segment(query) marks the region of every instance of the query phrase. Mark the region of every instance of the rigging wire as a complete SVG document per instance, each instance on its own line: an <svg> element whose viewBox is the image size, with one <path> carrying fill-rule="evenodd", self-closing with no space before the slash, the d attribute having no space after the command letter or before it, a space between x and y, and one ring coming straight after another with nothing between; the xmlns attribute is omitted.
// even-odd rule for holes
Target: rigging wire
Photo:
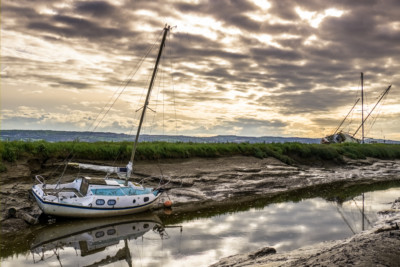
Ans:
<svg viewBox="0 0 400 267"><path fill-rule="evenodd" d="M378 107L378 109L375 113L376 115L374 116L373 114L373 118L372 120L369 124L369 129L368 127L367 134L369 134L372 130L372 129L376 122L378 118L381 114L382 108L384 105L384 103L386 99L385 96L382 100L382 101ZM379 99L379 96L376 98Z"/></svg>
<svg viewBox="0 0 400 267"><path fill-rule="evenodd" d="M118 88L110 98L108 102L106 103L88 128L88 131L93 133L98 127L105 117L122 94L126 88L138 71L140 67L149 54L151 52L162 35L162 30L156 40L149 48L144 56L138 62L135 70L131 71L126 80L122 82ZM73 141L73 144L71 150L65 158L62 164L58 166L55 170L50 173L50 177L54 175L58 170L64 163L67 167L67 163L71 161L74 157L73 153L76 143L80 141L78 138ZM65 167L57 183L58 184L60 182L66 171ZM100 117L103 112L105 112L95 127L94 126L96 122ZM111 105L106 111L106 109L109 104ZM120 152L118 152L117 157L118 158ZM94 128L90 130L93 126ZM114 162L115 164L116 158Z"/></svg>
<svg viewBox="0 0 400 267"><path fill-rule="evenodd" d="M167 55L169 52L170 64L170 70L171 76L170 76L172 91L173 104L174 110L175 128L175 133L176 137L178 135L177 128L178 128L177 123L177 118L176 105L175 90L174 83L174 79L173 64L174 64L173 60L174 58L172 52L172 48L168 47L170 48L167 48Z"/></svg>
<svg viewBox="0 0 400 267"><path fill-rule="evenodd" d="M337 132L343 132L345 128L346 130L347 128L347 132L350 132L353 122L353 118L355 111L354 107L353 109L349 115L349 120L347 120L347 123L342 123L344 124L342 128L337 130ZM357 99L359 99L360 98L359 93L361 89L361 81L358 79L357 78L358 84L358 89L353 92L354 96L354 100L353 103L356 103ZM354 85L356 82L357 81L354 81Z"/></svg>
<svg viewBox="0 0 400 267"><path fill-rule="evenodd" d="M155 102L155 107L153 111L152 109L153 113L152 122L150 126L149 134L152 134L153 129L155 128L155 124L157 113L157 109L158 107L160 90L163 79L164 73L164 69L162 65L160 65L159 68L158 72L160 72L160 74L158 74L156 78L157 80L157 90ZM160 62L161 64L164 60L164 55L162 55Z"/></svg>
<svg viewBox="0 0 400 267"><path fill-rule="evenodd" d="M162 106L162 113L161 117L162 121L162 135L166 134L165 133L165 92L166 88L172 85L173 87L173 82L168 82L169 79L167 77L172 77L172 68L168 76L166 69L168 66L168 64L162 64L164 62L170 61L171 59L170 53L167 53L171 50L170 45L166 47L167 52L163 54L162 57L161 64L159 68L157 78L157 96L155 100L155 107L153 111L154 113L151 120L152 122L150 126L149 132L150 134L160 125L156 125L155 120L160 117L156 114L161 104ZM162 94L162 98L160 98L160 94ZM169 37L170 32L167 36Z"/></svg>
<svg viewBox="0 0 400 267"><path fill-rule="evenodd" d="M138 102L137 100L134 110L135 110L135 114L133 118L133 121L139 120L138 119L139 114L136 112L142 109L138 107L141 105L142 101L142 100L145 96L147 91L146 85L150 83L151 77L151 72L147 74L147 78L143 79L143 85L139 100ZM121 153L121 150L119 150L117 154L113 163L113 165L114 167ZM136 127L132 122L132 125L129 131L129 135L132 135L132 133L135 127ZM160 42L157 39L151 48L151 50L152 50L157 42Z"/></svg>
<svg viewBox="0 0 400 267"><path fill-rule="evenodd" d="M158 97L159 97L160 89L161 88L160 84L163 83L164 72L165 72L161 64L156 74L156 81L158 82L159 86L157 86L158 90L157 93L157 97L155 101L155 106L154 110L148 107L148 108L154 112L153 118L152 121L153 122L150 127L149 132L150 130L149 134L151 134L155 126L154 127L155 124L154 123L157 112L157 110L159 102ZM141 101L144 95L145 89L147 88L143 88L142 94L138 103L136 107L140 106L138 105L143 101ZM148 76L147 82L145 84L150 84L151 72ZM160 64L165 60L165 56L163 53L161 60L160 59ZM130 131L130 135L131 134L134 128L134 125L132 125L132 127ZM119 152L114 162L114 165L119 155L120 151ZM161 75L157 73L161 71ZM135 110L137 111L141 109L141 108L137 109ZM142 130L146 130L144 126ZM154 42L157 43L157 42L158 41ZM136 119L136 114L135 117Z"/></svg>
<svg viewBox="0 0 400 267"><path fill-rule="evenodd" d="M165 132L164 133L165 125L165 87L163 87L162 98L163 96L162 103L162 111L163 109L162 114L162 132L163 136Z"/></svg>
<svg viewBox="0 0 400 267"><path fill-rule="evenodd" d="M93 132L98 128L99 124L100 124L111 109L122 94L125 90L128 85L139 69L139 68L147 57L148 55L154 47L161 35L161 33L158 38L148 50L146 54L141 59L138 64L139 64L138 69L137 67L134 71L130 72L133 73L132 76L127 79L124 86L122 88L120 92L111 104L109 108L106 111L101 119L92 131Z"/></svg>

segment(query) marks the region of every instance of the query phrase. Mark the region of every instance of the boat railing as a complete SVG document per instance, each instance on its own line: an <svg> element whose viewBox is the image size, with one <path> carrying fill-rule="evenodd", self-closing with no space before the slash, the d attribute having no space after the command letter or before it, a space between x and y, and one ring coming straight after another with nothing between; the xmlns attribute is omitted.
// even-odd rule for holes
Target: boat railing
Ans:
<svg viewBox="0 0 400 267"><path fill-rule="evenodd" d="M52 195L58 197L56 198L60 198L60 195L58 195L62 192L68 192L73 193L76 195L72 197L83 197L83 196L77 189L73 188L61 188L57 189L43 189L44 195Z"/></svg>
<svg viewBox="0 0 400 267"><path fill-rule="evenodd" d="M45 178L40 175L36 175L35 178L40 184L45 184Z"/></svg>
<svg viewBox="0 0 400 267"><path fill-rule="evenodd" d="M62 192L70 192L75 193L76 196L81 197L84 195L74 188L68 188L62 187L57 189L57 187L55 188L46 188L45 178L43 176L39 175L35 175L35 179L41 184L43 185L43 194L46 195L50 195L57 196L59 199L59 193Z"/></svg>

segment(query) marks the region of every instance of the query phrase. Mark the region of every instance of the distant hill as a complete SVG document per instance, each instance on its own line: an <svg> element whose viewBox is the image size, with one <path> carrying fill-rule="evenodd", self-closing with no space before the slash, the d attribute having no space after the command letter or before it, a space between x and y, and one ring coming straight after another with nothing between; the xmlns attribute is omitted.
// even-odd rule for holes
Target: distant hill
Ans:
<svg viewBox="0 0 400 267"><path fill-rule="evenodd" d="M2 130L0 133L0 140L26 140L24 141L31 140L31 141L44 140L49 142L72 141L77 139L84 142L111 141L115 142L126 141L133 141L135 136L133 135L122 134L107 132L85 132L63 131L37 130ZM222 135L207 137L198 137L178 135L148 135L144 134L140 136L139 140L148 142L153 141L180 142L209 143L224 143L228 142L233 143L244 143L242 142L256 143L289 142L312 143L319 143L321 139L311 138L283 137L271 137L267 136L261 137L250 137L230 135Z"/></svg>
<svg viewBox="0 0 400 267"><path fill-rule="evenodd" d="M126 141L133 141L135 136L133 135L122 134L107 132L85 132L63 131L37 130L2 130L0 133L0 140L4 141L7 140L13 141L14 140L32 140L30 141L44 140L49 142L72 141L77 139L84 142L111 141L115 142ZM288 142L311 143L320 143L320 138L280 137L273 137L269 136L257 137L252 137L229 135L222 135L207 137L198 137L178 135L148 135L144 134L140 136L139 141L144 142L158 141L175 142L211 143L241 143L245 142L252 143L281 143ZM400 144L398 141L369 139L373 142L384 143L382 142Z"/></svg>

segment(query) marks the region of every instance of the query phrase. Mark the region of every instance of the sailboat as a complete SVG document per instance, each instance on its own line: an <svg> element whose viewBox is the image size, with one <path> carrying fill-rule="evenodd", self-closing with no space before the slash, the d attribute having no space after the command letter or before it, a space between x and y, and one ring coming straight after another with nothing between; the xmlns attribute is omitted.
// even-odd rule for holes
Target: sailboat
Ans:
<svg viewBox="0 0 400 267"><path fill-rule="evenodd" d="M35 176L37 183L33 186L31 191L38 205L44 214L65 217L106 217L131 214L145 211L151 208L160 197L164 190L162 184L156 188L146 187L140 184L129 181L132 171L135 154L142 125L149 101L167 35L172 27L166 25L163 30L163 35L158 54L145 101L143 106L130 160L126 167L101 166L90 164L76 163L70 162L67 164L82 169L88 169L108 173L105 177L100 178L86 177L79 177L69 183L65 183L47 184L44 179L40 174ZM119 178L110 178L109 174L116 174Z"/></svg>
<svg viewBox="0 0 400 267"><path fill-rule="evenodd" d="M360 100L360 98L358 98L353 106L349 112L342 121L336 129L334 133L325 137L321 139L321 144L342 143L364 143L364 126L366 121L383 98L388 94L391 88L391 84L382 92L378 100L372 109L364 119L364 100L363 85L364 77L361 71L361 110L362 108L361 117L361 123L357 129L353 134L344 132L339 129ZM355 137L358 132L362 128L362 136L361 140Z"/></svg>

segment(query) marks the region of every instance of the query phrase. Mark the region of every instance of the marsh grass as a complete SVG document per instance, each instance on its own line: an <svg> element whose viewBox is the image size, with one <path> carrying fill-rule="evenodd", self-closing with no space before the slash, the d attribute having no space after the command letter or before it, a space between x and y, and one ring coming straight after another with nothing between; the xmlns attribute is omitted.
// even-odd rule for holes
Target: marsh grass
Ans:
<svg viewBox="0 0 400 267"><path fill-rule="evenodd" d="M258 143L254 144L246 143L186 143L180 142L176 143L162 142L142 142L138 147L136 154L136 160L179 159L197 157L205 157L209 158L241 155L246 156L253 156L259 158L273 157L278 159L287 164L302 163L307 163L307 161L328 161L343 162L343 157L347 157L353 159L364 159L367 157L372 157L382 159L400 159L400 145L388 144L333 144L329 145L315 144L289 143L269 143L265 144ZM51 158L64 159L73 155L75 159L96 160L123 160L128 161L130 157L132 146L132 142L96 142L92 143L86 142L58 142L52 143L44 141L0 141L0 152L2 161L12 162L25 157L35 157L44 160ZM4 164L0 164L0 170L4 170Z"/></svg>

